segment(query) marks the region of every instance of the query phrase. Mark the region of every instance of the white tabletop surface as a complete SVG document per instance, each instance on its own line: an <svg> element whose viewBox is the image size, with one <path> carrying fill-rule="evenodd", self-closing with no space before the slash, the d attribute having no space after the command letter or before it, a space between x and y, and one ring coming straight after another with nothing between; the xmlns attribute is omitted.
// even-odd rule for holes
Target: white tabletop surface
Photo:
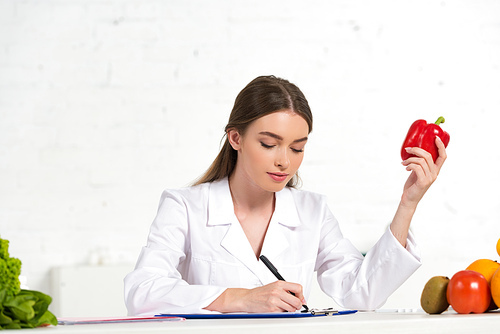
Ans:
<svg viewBox="0 0 500 334"><path fill-rule="evenodd" d="M131 323L89 325L61 325L54 327L38 328L30 331L30 333L52 333L57 334L92 333L200 333L207 334L234 333L239 334L252 333L263 334L298 333L302 334L323 333L348 334L365 333L396 333L400 334L417 333L498 333L500 329L500 312L480 314L461 315L449 311L439 315L429 315L422 312L408 312L384 311L376 312L359 312L354 314L309 318L273 319L241 319L187 320L179 322Z"/></svg>

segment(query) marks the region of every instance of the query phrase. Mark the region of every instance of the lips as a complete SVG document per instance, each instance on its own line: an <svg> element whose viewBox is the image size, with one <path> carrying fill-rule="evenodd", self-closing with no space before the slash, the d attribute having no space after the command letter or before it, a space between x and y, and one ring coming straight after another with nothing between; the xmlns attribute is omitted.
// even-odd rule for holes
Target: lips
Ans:
<svg viewBox="0 0 500 334"><path fill-rule="evenodd" d="M280 172L274 173L268 172L268 174L274 181L281 182L285 181L287 179L288 175L287 173L278 173Z"/></svg>

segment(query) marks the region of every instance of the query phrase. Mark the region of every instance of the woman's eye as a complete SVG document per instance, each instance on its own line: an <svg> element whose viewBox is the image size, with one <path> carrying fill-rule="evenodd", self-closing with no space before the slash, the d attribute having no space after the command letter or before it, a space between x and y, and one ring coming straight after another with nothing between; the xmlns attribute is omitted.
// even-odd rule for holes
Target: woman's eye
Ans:
<svg viewBox="0 0 500 334"><path fill-rule="evenodd" d="M275 146L273 145L268 145L262 142L261 141L261 146L265 148L271 148Z"/></svg>
<svg viewBox="0 0 500 334"><path fill-rule="evenodd" d="M300 153L304 151L304 149L297 149L291 148L292 151L296 153Z"/></svg>

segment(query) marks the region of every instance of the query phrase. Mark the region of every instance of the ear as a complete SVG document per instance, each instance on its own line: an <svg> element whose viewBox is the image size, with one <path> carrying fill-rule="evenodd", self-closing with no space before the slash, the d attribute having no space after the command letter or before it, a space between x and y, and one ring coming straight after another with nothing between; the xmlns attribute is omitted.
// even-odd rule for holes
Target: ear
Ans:
<svg viewBox="0 0 500 334"><path fill-rule="evenodd" d="M233 149L237 151L240 149L241 145L241 138L242 138L238 131L235 129L231 129L227 131L227 137L229 142Z"/></svg>

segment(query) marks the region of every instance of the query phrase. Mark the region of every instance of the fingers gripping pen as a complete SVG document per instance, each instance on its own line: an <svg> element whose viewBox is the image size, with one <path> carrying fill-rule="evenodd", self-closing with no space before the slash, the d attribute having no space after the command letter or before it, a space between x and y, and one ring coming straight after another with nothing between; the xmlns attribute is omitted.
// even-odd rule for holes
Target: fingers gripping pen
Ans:
<svg viewBox="0 0 500 334"><path fill-rule="evenodd" d="M285 280L279 273L272 263L263 255L262 255L259 257L260 259L274 275L278 280L285 281ZM306 312L309 311L308 306L306 305L302 305ZM296 295L292 292L289 293L294 296Z"/></svg>

